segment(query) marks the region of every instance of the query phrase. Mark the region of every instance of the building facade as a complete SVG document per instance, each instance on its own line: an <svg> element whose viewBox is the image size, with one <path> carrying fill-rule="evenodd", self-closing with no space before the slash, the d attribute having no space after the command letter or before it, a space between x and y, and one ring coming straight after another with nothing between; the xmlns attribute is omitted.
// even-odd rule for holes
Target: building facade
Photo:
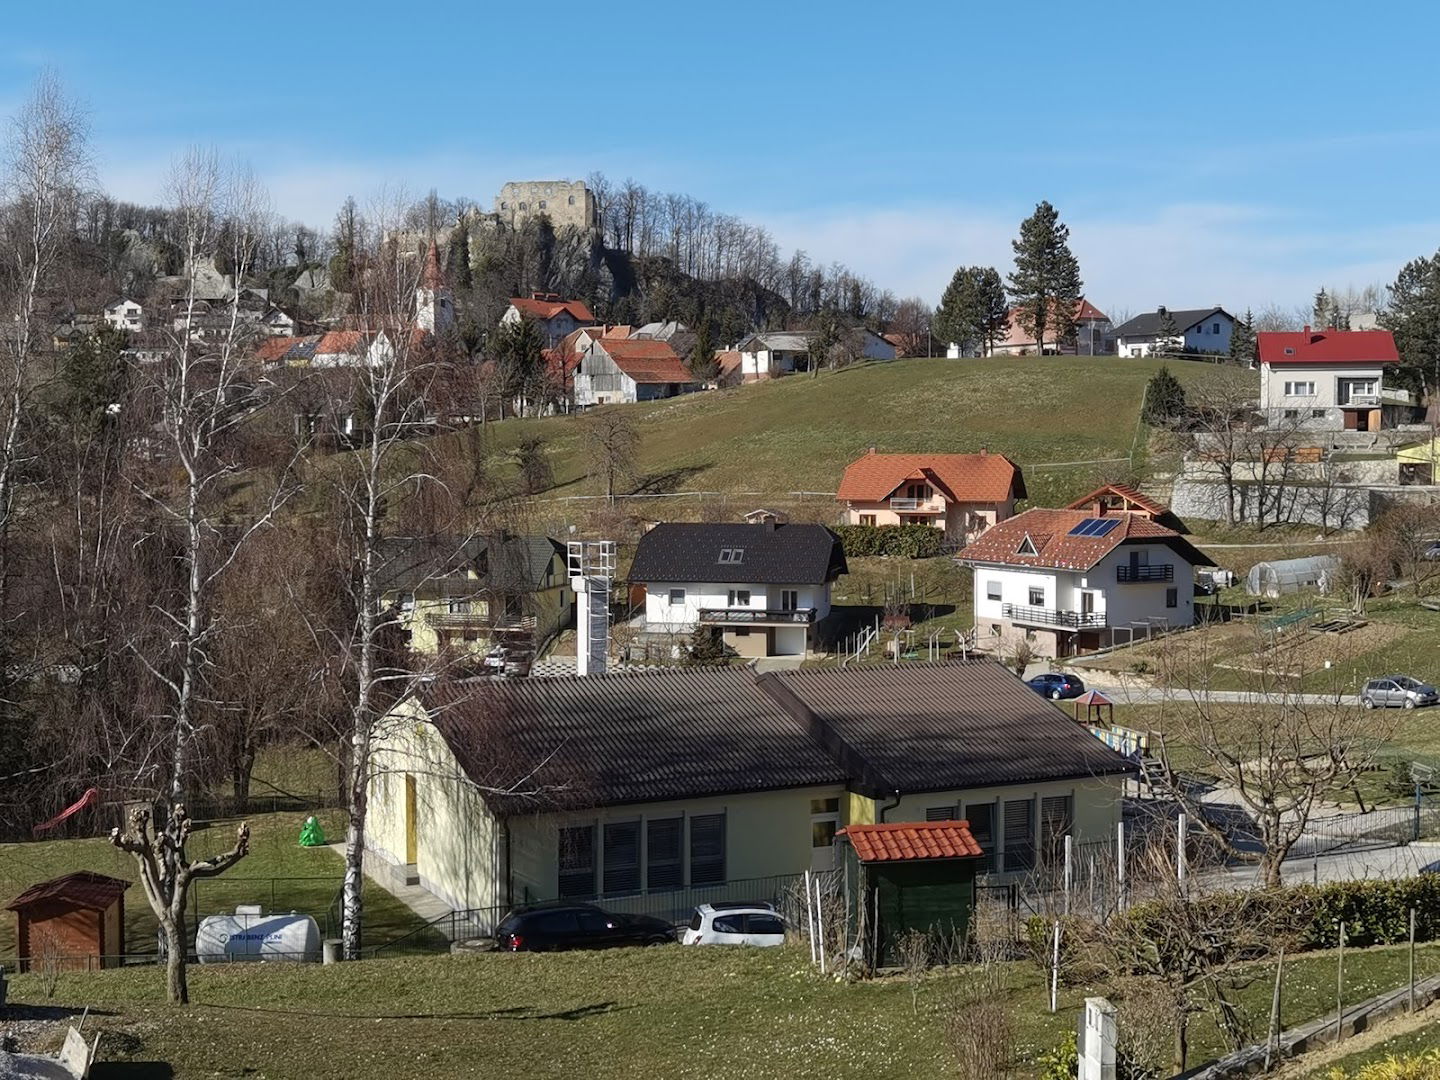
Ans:
<svg viewBox="0 0 1440 1080"><path fill-rule="evenodd" d="M1219 306L1202 309L1169 310L1162 306L1155 311L1140 315L1114 329L1115 351L1123 357L1151 356L1161 351L1188 354L1228 354L1235 321L1231 315ZM1168 316L1175 326L1175 334L1161 343L1161 330Z"/></svg>
<svg viewBox="0 0 1440 1080"><path fill-rule="evenodd" d="M1385 330L1312 332L1308 326L1300 333L1257 333L1257 357L1260 367L1260 406L1269 423L1321 430L1377 431L1392 425L1386 423L1386 390L1384 383L1385 369L1400 362L1393 335Z"/></svg>
<svg viewBox="0 0 1440 1080"><path fill-rule="evenodd" d="M837 494L844 524L876 526L910 524L930 525L943 531L948 541L962 546L1013 514L1016 500L1026 495L1022 470L1005 456L982 451L978 454L878 454L873 449L846 467Z"/></svg>
<svg viewBox="0 0 1440 1080"><path fill-rule="evenodd" d="M554 180L507 182L493 201L493 212L502 222L514 228L535 217L545 215L556 228L571 227L588 230L598 228L599 220L594 195L583 181Z"/></svg>

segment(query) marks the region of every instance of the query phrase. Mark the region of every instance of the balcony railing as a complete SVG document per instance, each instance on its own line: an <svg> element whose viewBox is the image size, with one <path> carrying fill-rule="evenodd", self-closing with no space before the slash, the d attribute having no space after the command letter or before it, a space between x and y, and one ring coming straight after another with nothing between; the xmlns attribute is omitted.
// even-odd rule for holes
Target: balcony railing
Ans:
<svg viewBox="0 0 1440 1080"><path fill-rule="evenodd" d="M815 620L815 608L803 608L787 610L748 608L723 608L721 609L700 609L699 614L699 621L703 623L732 624L808 624Z"/></svg>
<svg viewBox="0 0 1440 1080"><path fill-rule="evenodd" d="M1350 394L1342 396L1341 407L1352 406L1374 407L1381 404L1381 398L1379 394Z"/></svg>
<svg viewBox="0 0 1440 1080"><path fill-rule="evenodd" d="M1168 582L1173 580L1174 573L1172 564L1156 564L1152 565L1121 565L1117 567L1117 582L1124 583L1151 582Z"/></svg>
<svg viewBox="0 0 1440 1080"><path fill-rule="evenodd" d="M902 512L943 513L943 507L930 500L913 498L891 497L889 501L889 508L893 511Z"/></svg>
<svg viewBox="0 0 1440 1080"><path fill-rule="evenodd" d="M1021 605L1002 604L1002 616L1024 624L1078 628L1103 627L1107 625L1105 612L1080 612Z"/></svg>

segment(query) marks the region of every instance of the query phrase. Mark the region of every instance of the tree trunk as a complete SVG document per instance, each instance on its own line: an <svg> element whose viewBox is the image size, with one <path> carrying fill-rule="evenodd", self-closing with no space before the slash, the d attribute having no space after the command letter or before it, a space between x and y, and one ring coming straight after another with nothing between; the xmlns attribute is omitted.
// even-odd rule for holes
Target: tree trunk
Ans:
<svg viewBox="0 0 1440 1080"><path fill-rule="evenodd" d="M166 976L167 998L171 1004L188 1004L187 955L186 927L183 906L183 896L168 916L161 919L161 928L166 940L167 955L166 964Z"/></svg>
<svg viewBox="0 0 1440 1080"><path fill-rule="evenodd" d="M1183 1010L1177 1014L1176 1021L1172 1066L1176 1074L1184 1073L1188 1056L1188 1013Z"/></svg>
<svg viewBox="0 0 1440 1080"><path fill-rule="evenodd" d="M254 765L257 751L253 742L247 739L237 751L232 768L233 814L242 815L248 811L248 801Z"/></svg>
<svg viewBox="0 0 1440 1080"><path fill-rule="evenodd" d="M363 923L363 879L364 823L363 815L352 812L349 819L345 848L345 868L342 890L342 947L345 960L359 960L361 951L361 931Z"/></svg>

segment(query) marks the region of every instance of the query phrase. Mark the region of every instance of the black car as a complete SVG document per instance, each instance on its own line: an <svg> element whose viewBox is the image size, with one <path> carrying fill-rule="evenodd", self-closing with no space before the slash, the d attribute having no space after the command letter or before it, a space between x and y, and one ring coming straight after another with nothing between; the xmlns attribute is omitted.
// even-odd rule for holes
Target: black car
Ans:
<svg viewBox="0 0 1440 1080"><path fill-rule="evenodd" d="M1027 685L1038 692L1054 700L1077 697L1084 692L1085 688L1082 680L1075 675L1058 673L1044 673L1027 680Z"/></svg>
<svg viewBox="0 0 1440 1080"><path fill-rule="evenodd" d="M498 947L505 951L550 951L674 943L676 939L672 923L651 916L611 913L588 903L561 903L528 906L515 909L496 927L495 936Z"/></svg>

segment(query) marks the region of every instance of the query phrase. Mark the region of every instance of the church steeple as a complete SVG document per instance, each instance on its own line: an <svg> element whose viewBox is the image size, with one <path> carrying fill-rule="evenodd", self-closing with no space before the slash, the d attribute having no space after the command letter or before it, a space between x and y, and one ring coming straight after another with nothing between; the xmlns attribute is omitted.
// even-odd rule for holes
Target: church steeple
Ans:
<svg viewBox="0 0 1440 1080"><path fill-rule="evenodd" d="M416 326L439 336L453 326L455 317L453 295L447 283L440 264L438 253L438 242L432 237L426 253L421 279L416 291Z"/></svg>

